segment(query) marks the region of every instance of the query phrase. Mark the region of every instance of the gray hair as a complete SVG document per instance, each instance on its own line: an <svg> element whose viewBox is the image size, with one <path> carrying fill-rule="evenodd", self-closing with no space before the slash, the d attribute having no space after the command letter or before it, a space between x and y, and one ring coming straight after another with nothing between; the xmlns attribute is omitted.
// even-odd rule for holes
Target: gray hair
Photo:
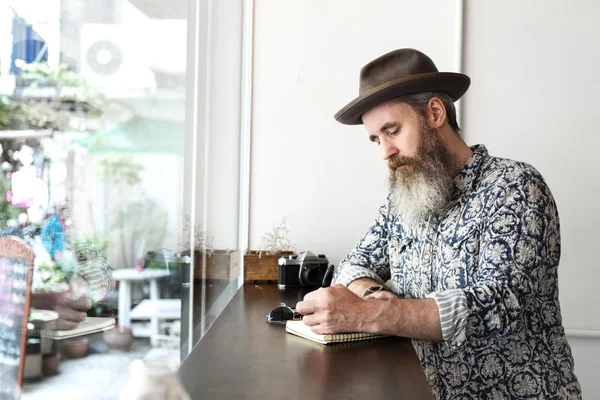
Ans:
<svg viewBox="0 0 600 400"><path fill-rule="evenodd" d="M457 122L456 110L453 99L448 94L441 92L423 92L419 93L409 94L397 98L397 101L408 104L418 113L422 116L426 118L426 106L432 97L438 97L441 101L445 108L449 125L456 133L460 133L460 129Z"/></svg>

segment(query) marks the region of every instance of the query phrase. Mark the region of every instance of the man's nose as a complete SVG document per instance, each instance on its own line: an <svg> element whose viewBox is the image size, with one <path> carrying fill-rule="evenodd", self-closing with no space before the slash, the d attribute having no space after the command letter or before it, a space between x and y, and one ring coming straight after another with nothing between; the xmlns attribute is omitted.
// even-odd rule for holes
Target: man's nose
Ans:
<svg viewBox="0 0 600 400"><path fill-rule="evenodd" d="M380 146L383 153L383 156L384 160L387 160L394 156L398 154L398 150L395 145L391 141L383 140L380 142Z"/></svg>

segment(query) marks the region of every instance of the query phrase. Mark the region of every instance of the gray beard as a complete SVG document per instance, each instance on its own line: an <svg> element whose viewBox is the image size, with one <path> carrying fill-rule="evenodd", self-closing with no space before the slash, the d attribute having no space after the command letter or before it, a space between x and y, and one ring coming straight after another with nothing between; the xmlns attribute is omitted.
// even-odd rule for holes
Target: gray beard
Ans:
<svg viewBox="0 0 600 400"><path fill-rule="evenodd" d="M432 176L432 171L427 171L424 169L418 169L410 178L410 182L404 182L403 179L397 179L395 183L390 185L390 200L392 207L398 211L407 227L415 227L432 216L438 216L444 211L449 201L452 190L452 181L444 170L436 170ZM401 172L397 171L394 173L398 174Z"/></svg>
<svg viewBox="0 0 600 400"><path fill-rule="evenodd" d="M456 162L455 156L450 153L439 137L436 130L421 126L421 133L422 137L419 154L410 164L403 168L390 170L389 185L391 206L401 217L406 227L414 227L432 216L439 216L446 208L451 197L453 189L453 178L451 178L451 171Z"/></svg>

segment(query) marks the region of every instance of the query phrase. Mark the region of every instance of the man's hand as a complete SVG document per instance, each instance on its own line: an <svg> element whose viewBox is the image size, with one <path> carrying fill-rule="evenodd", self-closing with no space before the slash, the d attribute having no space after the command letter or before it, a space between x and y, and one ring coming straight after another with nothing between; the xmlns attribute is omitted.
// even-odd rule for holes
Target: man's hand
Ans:
<svg viewBox="0 0 600 400"><path fill-rule="evenodd" d="M388 292L377 292L370 295L368 299L363 298L341 284L335 284L328 288L322 288L307 294L301 302L297 303L296 310L304 315L303 322L310 327L314 333L321 334L352 332L367 332L401 336L415 339L434 340L441 340L442 336L440 319L436 301L432 299L401 299Z"/></svg>
<svg viewBox="0 0 600 400"><path fill-rule="evenodd" d="M328 288L322 288L307 294L301 302L297 303L296 310L304 316L303 320L306 325L311 326L313 332L320 334L361 331L363 326L363 312L365 301L347 288L340 284L335 284Z"/></svg>
<svg viewBox="0 0 600 400"><path fill-rule="evenodd" d="M71 291L59 293L32 293L31 298L31 306L35 308L53 310L59 314L59 318L56 326L56 330L67 330L75 328L88 317L86 313L92 306L91 298L90 300L86 294L82 294L76 299L73 298Z"/></svg>
<svg viewBox="0 0 600 400"><path fill-rule="evenodd" d="M69 295L60 300L62 304L56 306L55 310L59 315L59 319L56 328L58 330L67 330L75 328L88 317L86 313L92 306L92 301L88 298L87 294L82 294L79 298L75 299L72 298L70 293L66 293Z"/></svg>

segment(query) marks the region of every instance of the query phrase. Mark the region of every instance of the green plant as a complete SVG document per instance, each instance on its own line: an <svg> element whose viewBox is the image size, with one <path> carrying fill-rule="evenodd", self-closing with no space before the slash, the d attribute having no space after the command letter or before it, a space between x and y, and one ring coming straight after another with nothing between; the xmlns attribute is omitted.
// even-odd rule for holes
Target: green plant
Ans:
<svg viewBox="0 0 600 400"><path fill-rule="evenodd" d="M130 155L122 154L109 154L100 158L97 163L98 167L98 173L99 177L103 182L117 185L124 184L130 186L138 185L141 181L140 174L144 169L143 165L133 159Z"/></svg>
<svg viewBox="0 0 600 400"><path fill-rule="evenodd" d="M75 260L72 260L67 257L62 258L59 260L52 260L49 255L45 252L42 253L38 251L34 262L34 267L40 280L36 280L35 287L38 290L43 289L58 284L69 283L70 278L77 272L77 265Z"/></svg>
<svg viewBox="0 0 600 400"><path fill-rule="evenodd" d="M41 265L37 267L43 283L43 285L51 286L52 285L62 283L68 283L68 277L66 273L61 269L57 267L55 263L47 263Z"/></svg>
<svg viewBox="0 0 600 400"><path fill-rule="evenodd" d="M35 89L42 83L48 83L60 89L61 88L67 86L79 87L86 84L86 81L77 73L69 70L69 66L66 64L60 64L56 67L52 67L46 62L40 63L20 63L20 67L22 71L20 78L27 81L32 81L29 86L30 89Z"/></svg>
<svg viewBox="0 0 600 400"><path fill-rule="evenodd" d="M9 126L9 124L14 115L15 105L11 99L7 96L2 95L0 98L0 129L4 129Z"/></svg>
<svg viewBox="0 0 600 400"><path fill-rule="evenodd" d="M23 129L53 129L61 131L68 130L71 114L69 110L61 106L60 103L53 99L25 99L15 103L15 107L13 111L12 117L9 123L9 127L16 130Z"/></svg>
<svg viewBox="0 0 600 400"><path fill-rule="evenodd" d="M6 178L4 172L0 176L0 229L3 229L7 227L7 222L10 220L15 220L22 211L11 204L7 199L7 191L10 190L10 181Z"/></svg>
<svg viewBox="0 0 600 400"><path fill-rule="evenodd" d="M158 248L163 241L166 235L167 218L168 214L155 202L147 197L136 201L132 201L125 204L118 210L112 228L118 230L123 240L129 239L136 240L143 240L145 244L144 248L154 249Z"/></svg>
<svg viewBox="0 0 600 400"><path fill-rule="evenodd" d="M19 63L22 73L16 80L28 86L19 91L19 95L12 99L8 98L4 106L0 105L0 129L50 129L62 131L71 130L70 123L72 117L96 118L101 116L105 110L113 106L106 97L90 88L85 79L64 64L52 67L45 63ZM41 87L50 87L55 89L54 96L38 98L33 96L37 93L34 90ZM63 93L63 88L69 88L69 93Z"/></svg>
<svg viewBox="0 0 600 400"><path fill-rule="evenodd" d="M73 240L72 241L71 245L79 261L86 260L94 259L100 255L104 255L109 247L109 241L99 235L93 235L91 236L81 236Z"/></svg>

